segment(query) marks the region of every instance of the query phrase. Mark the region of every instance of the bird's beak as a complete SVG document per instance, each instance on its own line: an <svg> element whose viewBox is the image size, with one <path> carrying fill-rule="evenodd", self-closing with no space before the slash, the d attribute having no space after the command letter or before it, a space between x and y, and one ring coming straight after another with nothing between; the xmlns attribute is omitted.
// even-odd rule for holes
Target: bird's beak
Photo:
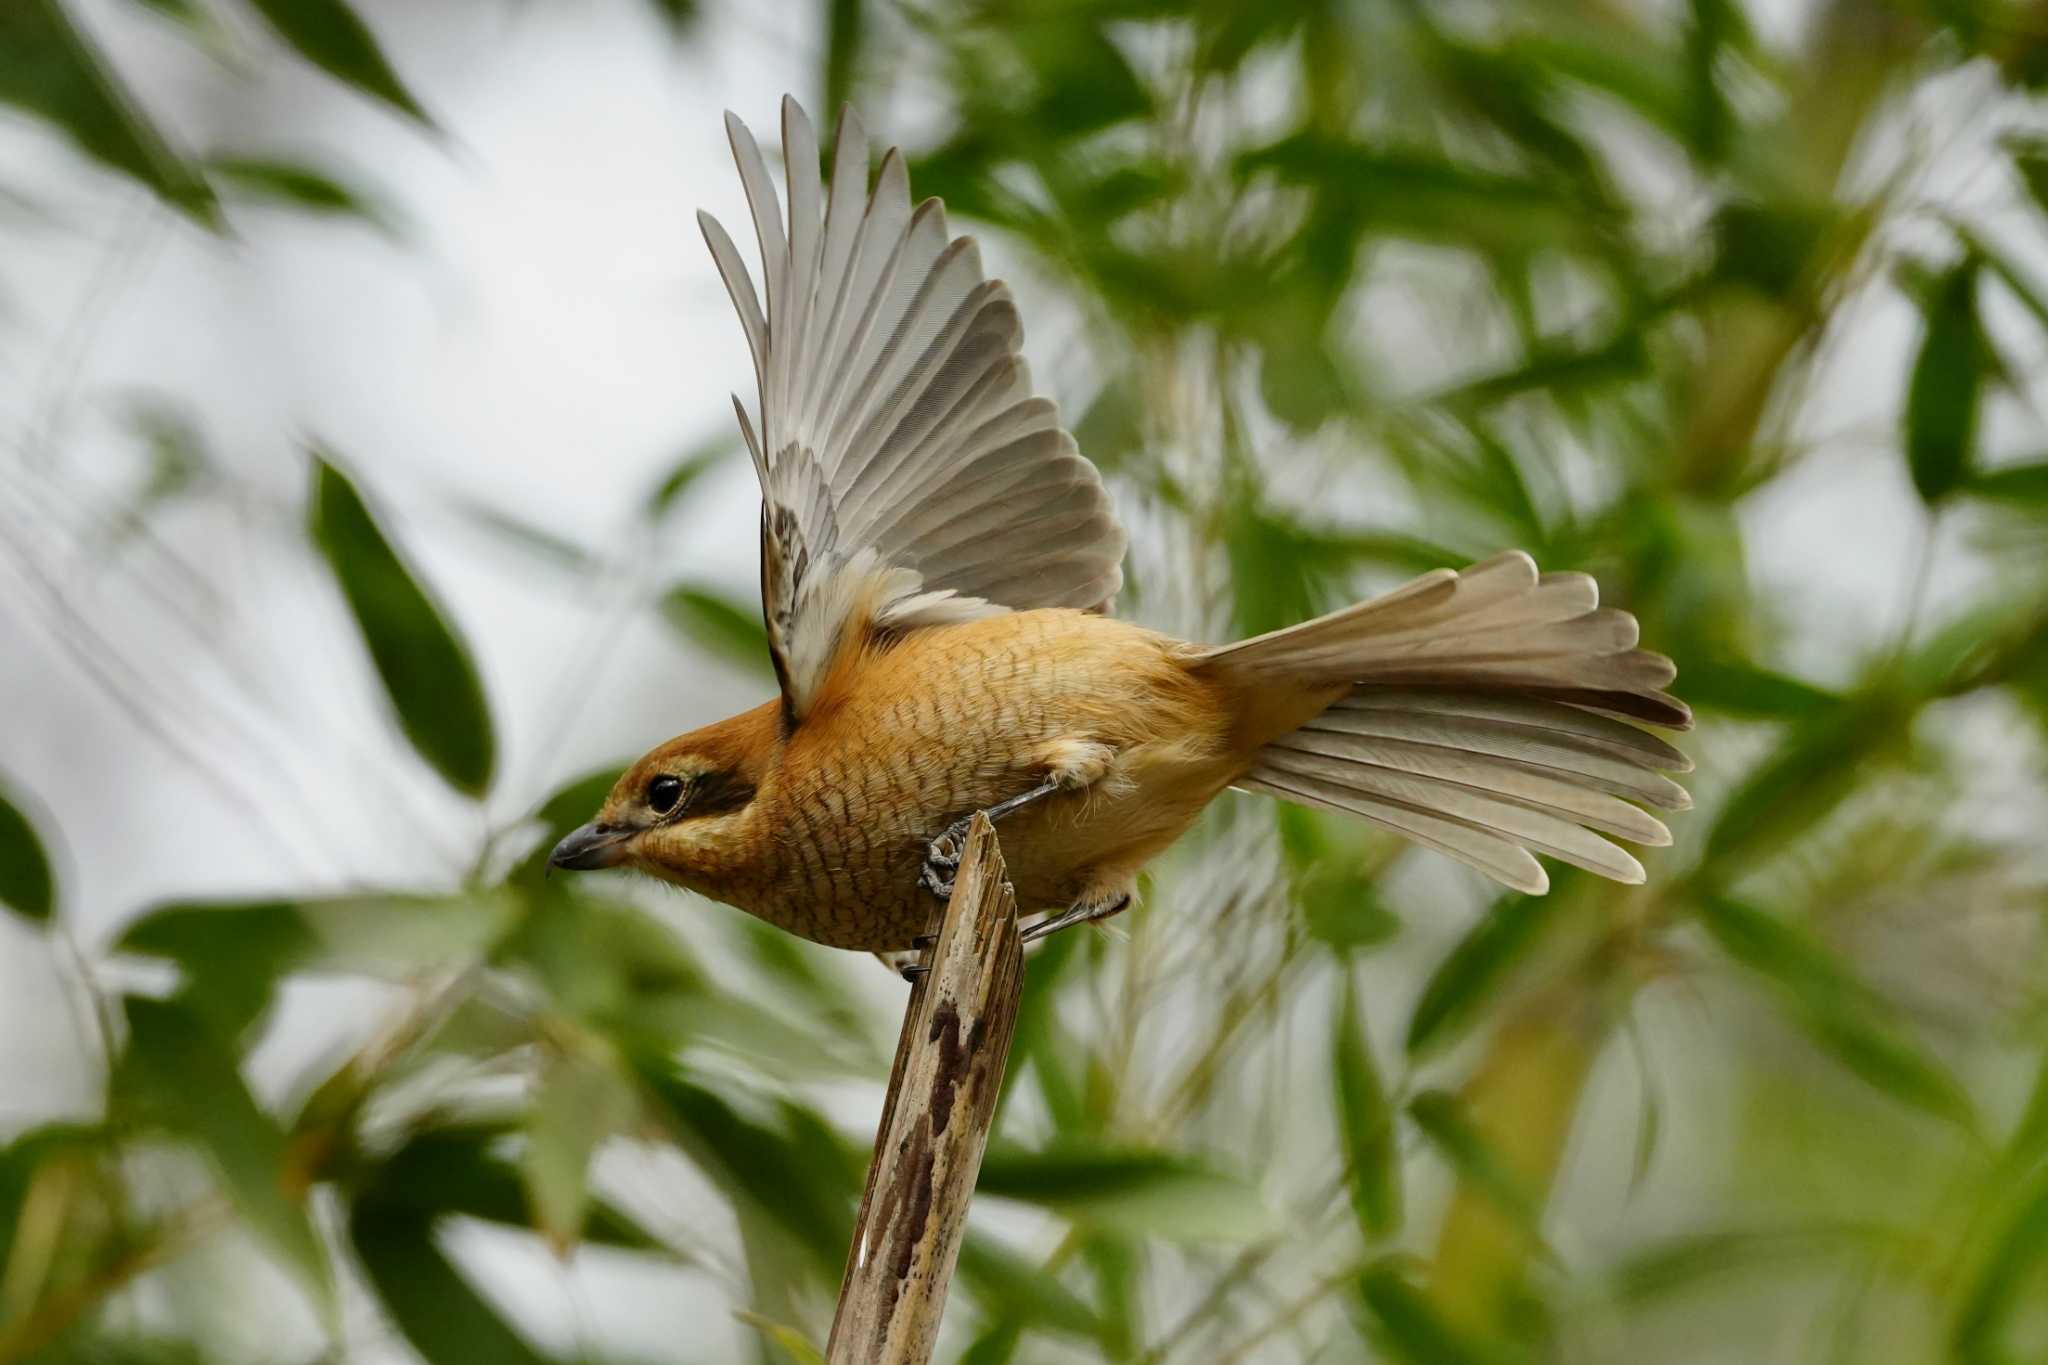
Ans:
<svg viewBox="0 0 2048 1365"><path fill-rule="evenodd" d="M622 856L622 845L633 831L625 828L592 823L581 826L564 837L552 851L549 861L552 866L567 870L597 870L617 865Z"/></svg>

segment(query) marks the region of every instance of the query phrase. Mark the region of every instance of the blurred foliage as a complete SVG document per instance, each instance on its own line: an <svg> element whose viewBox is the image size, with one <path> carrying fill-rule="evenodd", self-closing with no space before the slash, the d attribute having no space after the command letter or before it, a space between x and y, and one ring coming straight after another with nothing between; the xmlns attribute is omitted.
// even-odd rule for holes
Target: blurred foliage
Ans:
<svg viewBox="0 0 2048 1365"><path fill-rule="evenodd" d="M1388 839L1302 812L1226 802L1161 868L1119 936L1062 936L1032 959L1004 1106L947 1326L952 1358L1006 1360L2039 1360L2048 1354L2048 887L2038 849L2048 705L2048 434L2033 381L2048 333L2038 262L2048 241L2048 10L2025 0L1817 0L1795 34L1736 3L1359 0L819 0L814 91L880 109L918 100L912 179L1016 261L1038 334L1080 338L1051 378L1139 529L1127 612L1196 636L1271 629L1431 566L1521 545L1552 569L1584 568L1678 661L1701 805L1636 889L1560 873L1550 897L1495 896ZM545 878L545 850L609 789L616 765L579 777L479 840L459 884L152 906L101 950L75 943L49 850L102 853L11 784L0 796L0 902L62 946L108 1060L98 1118L15 1133L0 1150L0 1362L216 1359L202 1311L150 1288L208 1247L244 1242L303 1304L303 1361L354 1358L349 1288L434 1365L553 1359L449 1230L634 1256L717 1283L766 1358L814 1359L843 1261L896 1003L834 956L725 914L684 935L643 887ZM1831 455L1815 377L1873 299L1913 309L1919 331L1900 372L1860 378L1886 429L1856 432L1847 475L1914 489L1933 545L1970 558L1981 597L1914 593L1892 640L1823 669L1835 604L1756 590L1757 509ZM230 233L251 207L393 227L395 210L311 162L188 151L160 127L68 0L0 4L0 96L203 231ZM358 479L318 452L298 546L345 602L405 744L455 791L481 801L499 767L492 708L461 628ZM248 0L247 19L301 60L438 141L432 93L346 0ZM245 1079L290 986L327 977L389 982L399 1004L367 1041L276 1094ZM174 395L131 407L147 473L115 525L139 535L173 502L237 496ZM1913 135L1930 106L2010 125L1981 166L2025 212L2023 242L1946 202L1940 152ZM753 606L695 579L645 584L637 605L704 650L765 667ZM569 581L611 581L619 566L531 516L470 499L462 518ZM734 441L685 446L653 490L617 490L635 544L683 523ZM733 1231L662 1217L651 1156L701 1173ZM229 0L147 0L168 33L215 45ZM674 0L651 6L684 42L710 41L716 20ZM1994 759L2025 771L2027 795L1980 793Z"/></svg>

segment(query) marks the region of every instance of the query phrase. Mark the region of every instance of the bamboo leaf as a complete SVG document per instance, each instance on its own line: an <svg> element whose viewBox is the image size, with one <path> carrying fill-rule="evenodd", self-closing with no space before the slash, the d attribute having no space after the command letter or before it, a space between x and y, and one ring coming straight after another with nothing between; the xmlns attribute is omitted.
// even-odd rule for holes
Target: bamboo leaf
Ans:
<svg viewBox="0 0 2048 1365"><path fill-rule="evenodd" d="M816 1270L836 1277L843 1263L858 1189L854 1178L839 1179L833 1162L819 1164L815 1147L800 1143L791 1133L744 1115L722 1096L665 1067L641 1068L642 1079L662 1104L684 1147L728 1194L741 1196L770 1219L792 1243L807 1252Z"/></svg>
<svg viewBox="0 0 2048 1365"><path fill-rule="evenodd" d="M507 877L507 881L530 885L543 883L549 868L548 860L554 846L570 831L593 818L623 773L624 764L611 764L582 773L566 781L543 800L530 817L541 826L530 853Z"/></svg>
<svg viewBox="0 0 2048 1365"><path fill-rule="evenodd" d="M54 912L56 901L55 880L45 846L27 815L0 790L0 902L33 922L47 922Z"/></svg>
<svg viewBox="0 0 2048 1365"><path fill-rule="evenodd" d="M455 789L475 798L489 787L495 763L495 740L488 702L467 646L392 547L352 483L332 463L316 454L314 490L310 508L310 532L348 602L402 729L417 752Z"/></svg>
<svg viewBox="0 0 2048 1365"><path fill-rule="evenodd" d="M688 31L699 15L698 0L650 0L650 4L667 23L675 34L680 35Z"/></svg>
<svg viewBox="0 0 2048 1365"><path fill-rule="evenodd" d="M1031 1203L1087 1225L1134 1234L1193 1240L1251 1238L1270 1226L1270 1215L1251 1187L1197 1161L1169 1153L1108 1148L1071 1142L1040 1151L992 1147L985 1157L978 1188L982 1193Z"/></svg>
<svg viewBox="0 0 2048 1365"><path fill-rule="evenodd" d="M1539 1203L1520 1179L1504 1165L1492 1145L1472 1122L1463 1101L1445 1091L1433 1090L1418 1094L1408 1105L1408 1114L1420 1132L1466 1183L1484 1192L1499 1209L1513 1219L1533 1241L1539 1237L1542 1213Z"/></svg>
<svg viewBox="0 0 2048 1365"><path fill-rule="evenodd" d="M1727 714L1765 719L1797 720L1825 712L1840 703L1840 696L1794 677L1738 660L1698 660L1688 658L1683 664L1685 700L1697 710L1717 710Z"/></svg>
<svg viewBox="0 0 2048 1365"><path fill-rule="evenodd" d="M1356 991L1355 975L1347 967L1344 988L1333 1025L1333 1061L1336 1096L1352 1206L1368 1245L1398 1230L1402 1218L1401 1183L1394 1114L1376 1066Z"/></svg>
<svg viewBox="0 0 2048 1365"><path fill-rule="evenodd" d="M647 497L643 510L648 521L659 521L684 501L687 495L705 475L729 458L735 448L735 438L722 434L694 446L682 453Z"/></svg>
<svg viewBox="0 0 2048 1365"><path fill-rule="evenodd" d="M351 1245L370 1285L392 1321L428 1365L545 1365L548 1359L519 1335L455 1268L435 1240L433 1219L427 1213L379 1199L374 1189L357 1199L347 1224Z"/></svg>
<svg viewBox="0 0 2048 1365"><path fill-rule="evenodd" d="M385 211L360 191L323 170L302 162L262 157L218 157L207 160L205 169L231 194L249 201L285 207L323 216L354 218L389 233L393 227Z"/></svg>
<svg viewBox="0 0 2048 1365"><path fill-rule="evenodd" d="M308 61L353 88L392 107L430 128L432 121L393 70L371 31L345 0L249 0L282 38Z"/></svg>
<svg viewBox="0 0 2048 1365"><path fill-rule="evenodd" d="M568 574L587 574L598 566L597 557L583 547L543 526L477 500L460 499L455 506L463 517L507 547L515 549L534 561Z"/></svg>
<svg viewBox="0 0 2048 1365"><path fill-rule="evenodd" d="M504 1123L480 1123L434 1127L415 1132L375 1170L370 1181L370 1195L379 1205L406 1218L431 1218L461 1215L520 1229L530 1226L531 1208L519 1168L507 1154L513 1130ZM587 1242L642 1253L663 1251L663 1244L637 1221L601 1197L590 1202L582 1234Z"/></svg>
<svg viewBox="0 0 2048 1365"><path fill-rule="evenodd" d="M1393 1359L1415 1365L1484 1365L1496 1358L1487 1349L1469 1340L1443 1319L1392 1258L1372 1263L1358 1277L1357 1288L1361 1301L1373 1322L1377 1344Z"/></svg>
<svg viewBox="0 0 2048 1365"><path fill-rule="evenodd" d="M1732 898L1716 895L1701 902L1701 920L1718 944L1733 958L1772 982L1812 1040L1860 1078L1898 1101L1975 1131L1975 1111L1960 1083L1898 1026L1887 1003L1861 982L1816 941L1792 925Z"/></svg>
<svg viewBox="0 0 2048 1365"><path fill-rule="evenodd" d="M1777 748L1753 769L1724 801L1706 841L1706 862L1728 866L1755 861L1799 836L1830 813L1853 788L1867 761L1901 739L1897 702L1885 696L1864 696L1811 715L1787 732Z"/></svg>
<svg viewBox="0 0 2048 1365"><path fill-rule="evenodd" d="M312 1174L297 1167L283 1130L252 1098L227 1047L195 1013L180 1003L129 997L123 1002L129 1040L117 1081L120 1092L140 1102L149 1119L196 1143L212 1160L235 1207L259 1239L288 1266L324 1308L333 1309L333 1287L324 1252L302 1199Z"/></svg>
<svg viewBox="0 0 2048 1365"><path fill-rule="evenodd" d="M1961 486L1961 491L1971 496L2031 509L2048 508L2048 461L2006 465L1992 469L1973 472Z"/></svg>
<svg viewBox="0 0 2048 1365"><path fill-rule="evenodd" d="M1904 413L1906 453L1915 487L1925 502L1936 503L1950 494L1965 478L1973 458L1981 392L1988 365L1975 297L1980 260L1971 252L1941 275L1923 306L1925 321L1921 344L1911 372Z"/></svg>
<svg viewBox="0 0 2048 1365"><path fill-rule="evenodd" d="M664 617L680 634L726 658L762 673L771 670L771 659L758 610L734 602L708 586L688 584L675 585L661 596L660 605Z"/></svg>
<svg viewBox="0 0 2048 1365"><path fill-rule="evenodd" d="M547 1057L527 1119L527 1144L521 1169L535 1223L559 1255L565 1255L581 1238L590 1199L589 1168L601 1142L626 1130L636 1110L633 1090L595 1039L583 1038Z"/></svg>
<svg viewBox="0 0 2048 1365"><path fill-rule="evenodd" d="M90 156L140 182L176 208L211 229L221 225L217 202L203 178L173 149L140 108L62 0L12 0L0 6L0 99L54 123Z"/></svg>
<svg viewBox="0 0 2048 1365"><path fill-rule="evenodd" d="M1500 983L1525 959L1557 916L1559 901L1555 893L1547 897L1507 896L1498 901L1457 944L1428 980L1411 1015L1405 1045L1412 1057L1455 1040L1476 1019Z"/></svg>
<svg viewBox="0 0 2048 1365"><path fill-rule="evenodd" d="M2026 1305L2033 1305L2036 1328L2039 1323L2038 1309L2048 1288L2048 1170L2043 1170L2007 1207L2011 1209L1974 1283L1963 1296L1952 1335L1956 1357L1966 1365L2003 1365L2035 1354L2024 1347L2016 1350L2006 1340L2008 1321Z"/></svg>
<svg viewBox="0 0 2048 1365"><path fill-rule="evenodd" d="M1613 1293L1620 1300L1639 1303L1689 1291L1720 1277L1745 1273L1782 1274L1787 1265L1837 1258L1851 1252L1876 1250L1874 1230L1845 1226L1804 1228L1717 1230L1672 1237L1626 1257L1612 1272Z"/></svg>
<svg viewBox="0 0 2048 1365"><path fill-rule="evenodd" d="M348 974L403 981L430 971L478 960L511 929L519 905L508 895L481 893L473 896L429 897L397 895L231 902L174 902L153 909L131 923L116 944L118 951L175 962L185 977L180 996L223 1039L240 1036L265 1013L282 978L297 972Z"/></svg>
<svg viewBox="0 0 2048 1365"><path fill-rule="evenodd" d="M994 1238L969 1230L962 1242L958 1260L958 1274L972 1289L977 1305L991 1316L1013 1324L1100 1340L1106 1328L1101 1314L1035 1262L1014 1252Z"/></svg>
<svg viewBox="0 0 2048 1365"><path fill-rule="evenodd" d="M824 116L835 119L839 110L852 99L866 28L865 0L827 0L826 37L823 83L824 95Z"/></svg>

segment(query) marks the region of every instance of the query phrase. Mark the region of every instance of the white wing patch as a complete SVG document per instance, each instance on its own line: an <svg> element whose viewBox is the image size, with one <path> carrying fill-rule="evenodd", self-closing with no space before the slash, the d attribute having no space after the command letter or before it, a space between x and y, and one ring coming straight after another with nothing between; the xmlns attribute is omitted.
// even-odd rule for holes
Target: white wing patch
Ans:
<svg viewBox="0 0 2048 1365"><path fill-rule="evenodd" d="M1004 284L985 280L974 240L949 237L941 204L931 199L913 209L901 152L887 153L870 194L865 134L850 108L842 117L829 195L820 178L818 141L802 109L785 97L781 115L790 211L786 228L772 180L750 131L731 114L726 121L761 250L766 309L729 234L707 213L698 218L737 311L755 364L761 415L759 433L736 397L739 421L762 484L763 613L788 711L800 719L850 632L902 631L1038 607L1104 608L1119 589L1125 538L1094 466L1080 455L1051 401L1033 394L1016 309Z"/></svg>

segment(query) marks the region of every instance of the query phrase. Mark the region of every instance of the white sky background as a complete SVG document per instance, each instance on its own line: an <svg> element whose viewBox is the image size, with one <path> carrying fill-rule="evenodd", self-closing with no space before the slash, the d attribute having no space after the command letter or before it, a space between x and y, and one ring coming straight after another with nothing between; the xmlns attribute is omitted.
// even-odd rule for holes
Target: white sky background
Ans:
<svg viewBox="0 0 2048 1365"><path fill-rule="evenodd" d="M58 572L53 598L0 552L0 774L32 799L58 852L64 916L89 946L149 904L170 897L446 883L461 873L486 822L443 788L398 740L352 628L297 531L308 433L338 451L473 645L493 704L501 758L487 821L503 825L564 777L760 700L760 680L687 651L617 583L596 597L501 549L454 510L466 498L526 517L581 545L616 549L649 583L708 576L747 599L755 582L756 495L744 460L729 461L660 542L632 538L639 500L682 450L730 429L729 392L752 393L746 349L692 217L703 206L750 239L719 116L732 107L768 139L784 89L815 105L817 43L811 5L714 4L698 37L678 47L640 0L517 4L499 0L360 0L404 77L448 135L439 141L305 67L266 51L233 81L170 26L124 0L96 0L80 8L152 113L191 151L306 156L373 192L406 226L399 243L349 222L237 207L227 242L186 226L31 123L0 114L0 188L23 192L59 215L57 226L0 222L0 533ZM1924 524L1900 464L1855 451L1817 460L1744 511L1755 575L1767 590L1827 601L1841 637L1803 643L1817 663L1884 637L1906 597ZM89 1108L98 1082L44 945L0 915L0 1138L47 1115ZM202 421L209 448L252 492L239 514L190 503L159 522L177 562L141 545L115 555L93 548L91 522L141 470L116 400L131 390L171 395ZM1875 295L1822 373L1817 427L1888 434L1917 327L1903 300ZM659 1300L621 1324L649 1348L696 1338L715 1354L734 1339L715 1284L698 1297L671 1274ZM337 990L261 1059L259 1085L284 1087L345 1017L372 1023L373 994ZM1071 411L1088 399L1065 348L1039 368ZM111 668L153 721L144 728L101 681ZM2013 187L1971 185L1955 192L2011 201ZM105 643L74 653L81 621ZM1050 330L1038 322L1031 351L1046 355Z"/></svg>

